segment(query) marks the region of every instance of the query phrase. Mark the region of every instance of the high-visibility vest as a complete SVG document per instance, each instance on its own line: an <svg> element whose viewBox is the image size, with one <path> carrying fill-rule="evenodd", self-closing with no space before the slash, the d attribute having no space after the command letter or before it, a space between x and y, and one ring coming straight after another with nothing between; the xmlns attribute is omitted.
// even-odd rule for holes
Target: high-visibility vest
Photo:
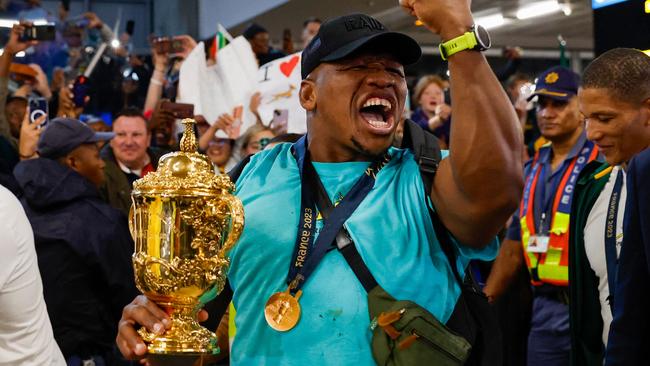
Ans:
<svg viewBox="0 0 650 366"><path fill-rule="evenodd" d="M539 162L539 155L545 153L550 155L550 144L546 145L536 153L525 186L520 208L521 237L524 250L524 255L533 285L537 286L546 283L559 286L568 286L569 227L571 204L574 188L580 172L587 163L595 159L598 154L598 149L592 142L587 141L579 153L569 164L561 180L554 197L552 211L550 216L551 222L547 253L534 253L528 251L529 239L537 234L534 220L534 209L535 193L542 166Z"/></svg>

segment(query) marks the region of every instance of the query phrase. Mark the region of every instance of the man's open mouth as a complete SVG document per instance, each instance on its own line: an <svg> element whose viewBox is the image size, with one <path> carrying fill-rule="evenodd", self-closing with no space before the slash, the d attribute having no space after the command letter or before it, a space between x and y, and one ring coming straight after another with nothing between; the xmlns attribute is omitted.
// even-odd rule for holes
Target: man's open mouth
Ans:
<svg viewBox="0 0 650 366"><path fill-rule="evenodd" d="M393 113L393 104L389 99L378 97L372 97L367 99L360 109L360 114L372 128L380 131L392 128L394 120Z"/></svg>

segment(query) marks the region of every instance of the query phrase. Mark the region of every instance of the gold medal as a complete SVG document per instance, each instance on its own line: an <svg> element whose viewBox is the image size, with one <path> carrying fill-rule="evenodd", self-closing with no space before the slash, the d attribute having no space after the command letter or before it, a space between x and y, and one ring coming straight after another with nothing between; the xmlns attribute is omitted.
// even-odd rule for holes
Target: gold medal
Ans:
<svg viewBox="0 0 650 366"><path fill-rule="evenodd" d="M299 320L301 313L301 309L298 301L303 291L298 291L295 297L291 295L289 289L285 290L287 291L274 293L267 301L265 307L265 318L270 327L278 331L287 331L295 327Z"/></svg>

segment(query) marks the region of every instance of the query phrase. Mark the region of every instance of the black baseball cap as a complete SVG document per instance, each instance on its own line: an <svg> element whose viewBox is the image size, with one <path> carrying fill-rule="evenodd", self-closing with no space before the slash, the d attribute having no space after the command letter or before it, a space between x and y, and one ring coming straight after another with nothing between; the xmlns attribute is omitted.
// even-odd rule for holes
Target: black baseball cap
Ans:
<svg viewBox="0 0 650 366"><path fill-rule="evenodd" d="M388 31L384 25L374 18L364 14L357 13L334 18L322 24L317 34L302 52L301 67L301 73L303 80L321 63L339 60L351 55L356 51L363 49L369 49L373 51L391 54L404 65L412 64L418 61L421 56L421 49L415 40L405 34Z"/></svg>
<svg viewBox="0 0 650 366"><path fill-rule="evenodd" d="M58 158L64 156L82 144L91 143L110 140L115 134L111 132L96 132L84 123L78 120L70 118L57 118L50 121L45 128L40 137L37 146L39 156L47 158Z"/></svg>
<svg viewBox="0 0 650 366"><path fill-rule="evenodd" d="M556 66L542 72L537 79L534 93L527 99L529 100L536 96L544 96L556 100L567 101L578 93L579 81L579 75L567 68L562 66Z"/></svg>

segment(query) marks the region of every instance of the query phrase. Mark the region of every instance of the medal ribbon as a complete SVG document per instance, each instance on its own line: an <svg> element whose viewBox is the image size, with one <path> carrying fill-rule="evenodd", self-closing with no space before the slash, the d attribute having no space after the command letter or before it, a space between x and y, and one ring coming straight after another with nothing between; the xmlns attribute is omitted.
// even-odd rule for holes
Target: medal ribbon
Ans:
<svg viewBox="0 0 650 366"><path fill-rule="evenodd" d="M616 247L616 226L618 214L619 204L622 188L623 178L623 174L621 170L619 170L617 175L612 193L610 197L606 218L605 233L605 250L607 270L609 290L609 294L608 299L610 307L613 312L613 304L616 282L615 283L618 261Z"/></svg>
<svg viewBox="0 0 650 366"><path fill-rule="evenodd" d="M292 294L298 292L327 252L333 248L333 241L343 225L373 188L377 174L390 160L390 156L386 154L373 162L360 178L356 182L340 203L334 208L325 222L316 241L312 246L315 229L315 213L316 187L311 186L306 178L306 174L312 174L318 178L314 168L310 160L307 148L307 135L294 144L293 150L299 169L301 177L301 205L298 232L293 255L287 278L287 283Z"/></svg>

